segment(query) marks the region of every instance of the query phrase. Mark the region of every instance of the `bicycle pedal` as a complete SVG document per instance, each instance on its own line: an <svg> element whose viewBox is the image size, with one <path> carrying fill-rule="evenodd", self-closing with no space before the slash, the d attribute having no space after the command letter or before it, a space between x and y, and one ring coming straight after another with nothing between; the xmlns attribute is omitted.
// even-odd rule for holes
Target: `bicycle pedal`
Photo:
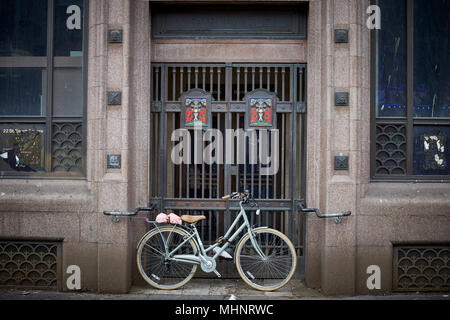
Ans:
<svg viewBox="0 0 450 320"><path fill-rule="evenodd" d="M216 270L213 270L213 271L219 279L220 277L221 279L221 274Z"/></svg>

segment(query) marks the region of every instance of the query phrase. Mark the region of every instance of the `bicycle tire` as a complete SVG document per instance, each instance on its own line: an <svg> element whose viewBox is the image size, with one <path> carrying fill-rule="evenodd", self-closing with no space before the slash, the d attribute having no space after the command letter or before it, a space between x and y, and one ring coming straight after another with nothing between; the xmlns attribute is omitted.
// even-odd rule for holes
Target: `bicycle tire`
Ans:
<svg viewBox="0 0 450 320"><path fill-rule="evenodd" d="M138 269L141 275L147 283L156 288L164 290L171 290L179 288L191 280L197 269L197 265L192 263L192 267L185 267L190 265L189 264L165 259L164 245L161 237L167 234L165 238L167 241L170 231L172 234L169 245L169 250L174 249L184 240L183 237L189 237L189 234L183 229L176 227L175 228L167 226L153 229L144 236L137 249L137 263ZM196 243L192 238L180 249L180 254L195 254L199 251ZM154 254L148 255L144 254L151 251ZM153 249L149 250L149 245Z"/></svg>
<svg viewBox="0 0 450 320"><path fill-rule="evenodd" d="M266 254L267 259L263 260L256 251L252 244L248 233L241 238L236 249L235 262L237 270L242 279L249 285L257 290L266 291L272 291L280 289L288 283L295 273L297 261L297 257L295 249L292 243L287 236L277 230L266 228L252 230L255 238L261 249Z"/></svg>

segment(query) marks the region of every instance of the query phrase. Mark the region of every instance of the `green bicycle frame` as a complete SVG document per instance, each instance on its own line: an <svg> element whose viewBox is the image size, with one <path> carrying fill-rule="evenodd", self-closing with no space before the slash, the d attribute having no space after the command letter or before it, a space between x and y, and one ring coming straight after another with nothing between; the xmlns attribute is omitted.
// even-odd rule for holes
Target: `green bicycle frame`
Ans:
<svg viewBox="0 0 450 320"><path fill-rule="evenodd" d="M242 231L246 228L253 246L259 255L265 260L266 256L257 243L254 236L249 222L244 209L242 206L242 202L240 202L240 212L231 225L224 236L227 241L221 248L220 243L216 243L205 249L199 235L196 226L193 227L193 231L190 236L185 238L183 242L170 252L168 250L168 245L172 232L168 236L167 241L162 235L162 238L165 248L166 259L188 263L201 264L202 260L199 256L182 254L179 255L175 254L184 244L192 239L195 241L199 248L201 256L206 256L206 254L218 246L219 250L214 254L213 259L216 260L219 256ZM243 218L243 223L238 227L236 231L232 234L233 229L238 225L240 218ZM177 227L174 225L173 230Z"/></svg>

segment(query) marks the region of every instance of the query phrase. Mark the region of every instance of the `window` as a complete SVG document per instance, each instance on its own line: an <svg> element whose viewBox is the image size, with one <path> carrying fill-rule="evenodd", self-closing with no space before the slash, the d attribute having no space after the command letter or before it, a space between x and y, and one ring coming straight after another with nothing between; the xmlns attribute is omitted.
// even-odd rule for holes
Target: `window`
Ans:
<svg viewBox="0 0 450 320"><path fill-rule="evenodd" d="M187 6L183 4L169 3L171 4L153 4L151 9L152 35L153 39L178 39L182 38L189 39L240 39L306 39L307 19L308 6L301 4L292 5L280 4L271 5L267 4L216 4L212 5L191 3Z"/></svg>
<svg viewBox="0 0 450 320"><path fill-rule="evenodd" d="M373 30L372 47L372 125L372 160L371 167L372 177L376 179L410 179L421 180L450 179L450 48L449 43L450 25L450 0L379 0L375 2L381 8L381 30Z"/></svg>
<svg viewBox="0 0 450 320"><path fill-rule="evenodd" d="M83 66L86 55L85 49L87 24L85 0L1 0L0 5L0 155L0 176L74 176L84 176L85 132L85 74Z"/></svg>

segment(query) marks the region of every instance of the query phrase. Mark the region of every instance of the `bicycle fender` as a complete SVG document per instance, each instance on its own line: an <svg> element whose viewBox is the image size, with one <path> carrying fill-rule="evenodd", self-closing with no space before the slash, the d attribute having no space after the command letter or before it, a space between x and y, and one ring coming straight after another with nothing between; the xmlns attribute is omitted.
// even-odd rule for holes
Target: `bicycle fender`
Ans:
<svg viewBox="0 0 450 320"><path fill-rule="evenodd" d="M136 251L139 247L139 246L145 237L151 232L156 229L159 229L159 227L154 227L156 228L153 228L146 232L141 238L138 243L136 247ZM181 231L187 232L186 230L177 226L174 228L176 229L183 230Z"/></svg>

